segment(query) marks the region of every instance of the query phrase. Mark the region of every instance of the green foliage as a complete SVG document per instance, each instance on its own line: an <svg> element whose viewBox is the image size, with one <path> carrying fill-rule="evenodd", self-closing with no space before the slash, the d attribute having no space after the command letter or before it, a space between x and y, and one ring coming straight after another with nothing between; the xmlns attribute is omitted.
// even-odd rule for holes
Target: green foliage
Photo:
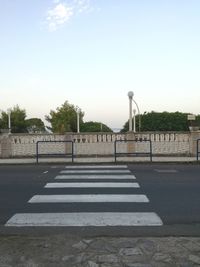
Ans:
<svg viewBox="0 0 200 267"><path fill-rule="evenodd" d="M56 111L51 110L49 116L48 114L45 118L51 125L51 127L48 127L52 132L62 134L66 132L76 132L77 130L77 107L65 101L63 105L61 107L57 107ZM80 113L80 117L79 115L80 121L80 125L83 121L83 118L84 114L81 110Z"/></svg>
<svg viewBox="0 0 200 267"><path fill-rule="evenodd" d="M197 115L196 118L196 125L200 126L200 115Z"/></svg>
<svg viewBox="0 0 200 267"><path fill-rule="evenodd" d="M141 131L188 131L189 129L189 124L187 118L188 114L179 112L155 112L153 111L149 113L145 113L141 115ZM129 122L127 121L124 126L121 132L124 132L128 131ZM137 114L136 119L136 127L138 130L138 121L139 119Z"/></svg>
<svg viewBox="0 0 200 267"><path fill-rule="evenodd" d="M37 118L30 118L32 119L27 119L26 122L27 131L30 133L40 133L45 132L45 127L44 123L41 119Z"/></svg>
<svg viewBox="0 0 200 267"><path fill-rule="evenodd" d="M26 121L26 111L23 109L19 109L21 108L17 105L10 110L11 126L11 133L18 133L43 132L45 131L45 127L44 124L41 119L36 118L28 119ZM8 131L8 112L3 111L1 112L0 121L0 133L2 129Z"/></svg>
<svg viewBox="0 0 200 267"><path fill-rule="evenodd" d="M14 133L26 133L27 131L25 117L26 119L26 112L24 109L20 109L18 105L15 106L15 107L11 109L11 132ZM0 128L3 129L8 129L8 113L3 111L2 111L1 115L0 124Z"/></svg>
<svg viewBox="0 0 200 267"><path fill-rule="evenodd" d="M88 122L82 123L80 129L81 132L112 132L112 130L106 125L100 122L96 122L90 121Z"/></svg>

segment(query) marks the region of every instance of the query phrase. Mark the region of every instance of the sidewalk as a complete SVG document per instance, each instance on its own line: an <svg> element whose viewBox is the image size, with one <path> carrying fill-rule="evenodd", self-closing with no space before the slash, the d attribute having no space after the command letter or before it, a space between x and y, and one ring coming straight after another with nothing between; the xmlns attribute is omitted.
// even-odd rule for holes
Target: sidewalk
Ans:
<svg viewBox="0 0 200 267"><path fill-rule="evenodd" d="M0 266L3 267L74 267L195 267L200 266L200 238L195 238L181 237L177 238L173 237L155 238L133 238L135 237L127 238L101 237L80 239L77 236L73 237L67 236L63 235L37 236L0 236Z"/></svg>
<svg viewBox="0 0 200 267"><path fill-rule="evenodd" d="M196 158L197 157L169 157L165 156L161 157L156 157L156 156L152 158L152 163L156 162L157 163L161 162L168 163L196 163L200 162L200 159L198 162ZM95 157L75 158L74 159L74 163L115 163L115 161L114 157L97 157L93 156ZM3 164L36 164L36 158L10 158L4 159L0 158L0 165ZM151 163L149 157L118 157L117 159L117 163L124 162L132 163L139 162ZM72 161L71 159L67 158L40 158L38 163L71 163Z"/></svg>

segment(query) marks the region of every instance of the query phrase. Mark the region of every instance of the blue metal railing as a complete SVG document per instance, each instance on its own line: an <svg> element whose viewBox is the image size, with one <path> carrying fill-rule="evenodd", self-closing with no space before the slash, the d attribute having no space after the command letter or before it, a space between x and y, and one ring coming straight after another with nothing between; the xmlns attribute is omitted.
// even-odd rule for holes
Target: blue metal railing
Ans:
<svg viewBox="0 0 200 267"><path fill-rule="evenodd" d="M143 139L137 139L133 140L116 140L114 144L114 151L115 163L117 160L117 156L127 155L132 156L145 156L145 155L150 157L150 161L152 162L152 155L153 157L152 150L152 142L151 140ZM135 151L127 152L117 152L117 143L121 143L120 142L148 142L149 144L149 151L145 152L133 152Z"/></svg>
<svg viewBox="0 0 200 267"><path fill-rule="evenodd" d="M38 164L39 160L39 157L44 157L44 156L48 157L53 156L64 156L66 157L70 156L72 160L73 163L74 159L74 142L72 141L37 141L36 146L36 161ZM42 143L70 143L71 145L71 152L69 153L39 153L39 145Z"/></svg>

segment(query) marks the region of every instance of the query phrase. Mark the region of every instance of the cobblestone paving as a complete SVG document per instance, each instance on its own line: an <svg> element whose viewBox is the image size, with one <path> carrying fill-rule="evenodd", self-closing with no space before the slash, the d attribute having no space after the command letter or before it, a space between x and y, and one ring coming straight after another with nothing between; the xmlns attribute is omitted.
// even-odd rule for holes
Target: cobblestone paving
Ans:
<svg viewBox="0 0 200 267"><path fill-rule="evenodd" d="M57 267L168 267L187 267L200 266L200 238L177 237L149 238L102 238L80 239L58 235L48 236L49 237L19 236L0 237L0 267Z"/></svg>

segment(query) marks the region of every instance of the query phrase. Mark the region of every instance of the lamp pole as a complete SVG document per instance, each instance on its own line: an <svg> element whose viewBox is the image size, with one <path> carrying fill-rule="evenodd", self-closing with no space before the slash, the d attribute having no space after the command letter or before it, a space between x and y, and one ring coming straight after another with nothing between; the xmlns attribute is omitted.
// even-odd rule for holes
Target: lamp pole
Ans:
<svg viewBox="0 0 200 267"><path fill-rule="evenodd" d="M136 119L135 121L136 117L135 119L136 111L137 110L133 109L133 131L135 134L136 130Z"/></svg>
<svg viewBox="0 0 200 267"><path fill-rule="evenodd" d="M137 103L133 98L134 94L132 91L130 91L128 92L129 102L129 131L132 131L132 103L133 101L135 105L136 105L138 113L139 119L139 133L141 129L141 119L139 107Z"/></svg>
<svg viewBox="0 0 200 267"><path fill-rule="evenodd" d="M11 134L11 111L10 107L7 111L8 115L8 128L9 132L7 133Z"/></svg>
<svg viewBox="0 0 200 267"><path fill-rule="evenodd" d="M128 92L129 102L129 131L132 131L132 107L133 95L134 95L132 91L130 91Z"/></svg>
<svg viewBox="0 0 200 267"><path fill-rule="evenodd" d="M80 112L81 112L79 108L77 108L77 133L80 133Z"/></svg>

